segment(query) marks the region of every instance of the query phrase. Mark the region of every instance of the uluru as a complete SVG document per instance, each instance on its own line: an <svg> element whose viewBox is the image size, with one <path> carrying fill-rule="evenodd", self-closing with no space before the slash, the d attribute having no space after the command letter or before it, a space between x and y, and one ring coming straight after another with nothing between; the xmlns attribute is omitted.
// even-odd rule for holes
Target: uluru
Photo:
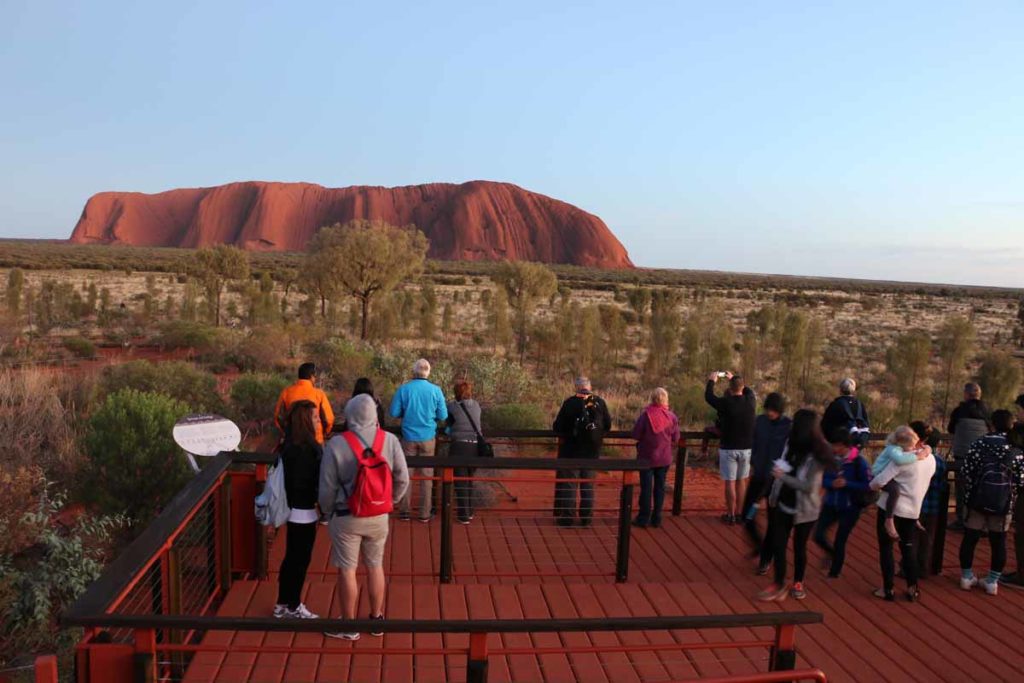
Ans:
<svg viewBox="0 0 1024 683"><path fill-rule="evenodd" d="M225 243L256 251L302 251L319 227L356 219L380 220L397 225L414 224L430 238L430 258L449 260L524 260L605 268L633 267L626 250L601 219L570 204L503 182L473 181L460 184L436 183L391 188L364 186L329 188L314 184L247 181L206 188L177 189L153 194L133 192L102 192L90 197L70 238L70 242L195 248Z"/></svg>

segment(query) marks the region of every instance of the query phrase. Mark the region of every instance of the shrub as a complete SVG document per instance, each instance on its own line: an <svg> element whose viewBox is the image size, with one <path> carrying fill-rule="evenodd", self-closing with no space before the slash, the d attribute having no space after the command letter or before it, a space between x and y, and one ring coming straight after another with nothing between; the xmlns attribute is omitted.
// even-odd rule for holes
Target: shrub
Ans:
<svg viewBox="0 0 1024 683"><path fill-rule="evenodd" d="M275 405L282 390L288 385L289 381L280 375L258 374L249 373L239 377L231 387L230 395L236 414L241 421L265 422L272 418Z"/></svg>
<svg viewBox="0 0 1024 683"><path fill-rule="evenodd" d="M544 429L550 427L549 418L538 404L532 403L508 403L499 405L489 406L484 409L482 415L483 429L502 430L517 430Z"/></svg>
<svg viewBox="0 0 1024 683"><path fill-rule="evenodd" d="M3 462L5 467L37 465L42 468L47 477L65 482L71 477L80 457L73 428L76 407L69 392L64 391L64 380L58 375L34 369L0 371L0 441L3 445Z"/></svg>
<svg viewBox="0 0 1024 683"><path fill-rule="evenodd" d="M88 359L96 358L96 346L90 341L82 337L70 337L64 339L62 343L63 347L79 358Z"/></svg>
<svg viewBox="0 0 1024 683"><path fill-rule="evenodd" d="M291 339L286 331L278 327L270 326L256 327L247 335L236 338L226 358L231 362L241 371L246 372L267 371L283 367L283 362L291 343Z"/></svg>
<svg viewBox="0 0 1024 683"><path fill-rule="evenodd" d="M154 340L156 344L166 349L191 349L199 353L206 353L214 350L218 347L219 337L217 328L202 323L185 320L172 320L161 326L160 332Z"/></svg>
<svg viewBox="0 0 1024 683"><path fill-rule="evenodd" d="M105 513L125 513L139 529L143 528L189 479L190 472L172 437L174 423L190 411L186 404L169 396L130 389L122 389L110 395L91 417L85 439L85 448L88 460L82 493L85 500L95 504Z"/></svg>
<svg viewBox="0 0 1024 683"><path fill-rule="evenodd" d="M174 361L155 363L139 360L107 368L101 381L101 393L105 395L112 394L122 389L132 389L142 392L150 392L161 393L184 403L190 412L223 412L225 408L224 402L217 391L216 380L214 376L197 368L192 364L180 361Z"/></svg>
<svg viewBox="0 0 1024 683"><path fill-rule="evenodd" d="M335 337L313 344L311 348L311 356L318 368L318 381L322 386L339 390L350 389L355 379L369 374L374 358L373 351L345 339Z"/></svg>

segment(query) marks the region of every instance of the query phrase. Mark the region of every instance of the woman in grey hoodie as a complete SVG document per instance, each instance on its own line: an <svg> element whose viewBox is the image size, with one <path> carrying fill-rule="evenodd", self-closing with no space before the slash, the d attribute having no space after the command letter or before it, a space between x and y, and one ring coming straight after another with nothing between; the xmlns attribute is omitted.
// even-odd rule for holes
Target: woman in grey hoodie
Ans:
<svg viewBox="0 0 1024 683"><path fill-rule="evenodd" d="M774 583L758 595L758 599L765 601L782 601L790 594L798 600L806 598L803 582L807 561L807 544L821 508L821 488L824 471L831 462L830 448L821 433L818 414L811 410L798 410L793 418L793 425L783 458L773 469L774 479L769 497L773 555ZM794 537L794 581L791 591L786 583L787 563L787 548L790 535Z"/></svg>

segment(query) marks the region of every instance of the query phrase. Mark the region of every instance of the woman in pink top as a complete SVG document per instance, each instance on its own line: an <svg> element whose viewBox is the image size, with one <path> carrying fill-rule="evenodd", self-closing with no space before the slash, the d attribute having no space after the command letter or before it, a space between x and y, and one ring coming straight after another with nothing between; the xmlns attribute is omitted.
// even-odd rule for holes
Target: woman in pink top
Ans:
<svg viewBox="0 0 1024 683"><path fill-rule="evenodd" d="M677 416L668 408L669 400L668 392L660 387L652 391L651 402L639 416L632 431L632 437L637 440L638 461L650 465L650 469L640 471L640 493L638 514L633 524L639 527L659 527L665 492L665 483L668 470L673 460L674 449L680 438L680 430Z"/></svg>

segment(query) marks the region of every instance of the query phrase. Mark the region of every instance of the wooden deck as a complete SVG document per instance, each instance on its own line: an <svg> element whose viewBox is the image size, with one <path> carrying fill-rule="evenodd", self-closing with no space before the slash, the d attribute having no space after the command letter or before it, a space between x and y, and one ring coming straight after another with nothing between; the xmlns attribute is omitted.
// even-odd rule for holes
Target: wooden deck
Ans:
<svg viewBox="0 0 1024 683"><path fill-rule="evenodd" d="M440 586L428 575L437 568L438 525L393 521L386 566L393 573L387 599L387 616L394 618L538 618L740 613L784 609L821 611L825 616L824 624L797 629L798 665L822 668L833 681L1024 681L1024 593L1006 589L997 597L958 590L956 552L960 536L952 533L946 552L946 574L923 581L921 603L884 603L870 595L879 582L873 518L865 517L853 535L843 578L826 580L817 549L812 547L805 600L766 605L752 598L767 581L755 575L741 528L724 526L709 512L666 519L660 530L634 530L629 584L613 583L615 521L605 515L590 529L559 529L544 517L483 513L469 526L455 526L456 584ZM197 653L185 679L191 681L432 681L464 680L465 656L430 654L361 655L359 651L384 647L424 649L467 646L466 634L389 634L380 639L365 635L355 644L311 634L263 633L209 633L204 643L224 646L226 653ZM770 638L770 631L757 629L725 631L490 635L490 648L607 646L620 651L596 653L491 656L491 681L676 681L708 676L767 671L767 649L629 652L627 647L641 643L723 642ZM319 533L304 601L315 613L337 615L326 533ZM268 615L276 598L276 575L270 581L237 581L218 612L222 615ZM328 653L231 652L233 647L327 647ZM283 550L283 537L272 548L271 567L278 566ZM977 570L988 568L984 541L978 555Z"/></svg>

